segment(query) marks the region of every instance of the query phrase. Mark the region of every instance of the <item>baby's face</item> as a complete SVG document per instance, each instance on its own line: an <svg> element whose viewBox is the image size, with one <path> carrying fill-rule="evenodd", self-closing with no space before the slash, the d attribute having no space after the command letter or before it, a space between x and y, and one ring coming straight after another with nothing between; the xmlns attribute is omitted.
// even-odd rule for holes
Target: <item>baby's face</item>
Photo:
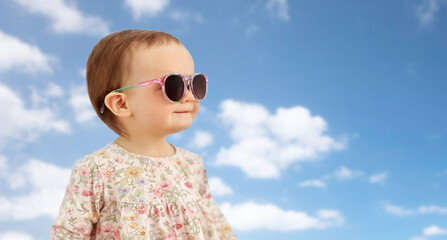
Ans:
<svg viewBox="0 0 447 240"><path fill-rule="evenodd" d="M164 98L162 89L160 84L153 84L148 86L130 89L126 91L134 122L137 129L141 129L138 133L161 136L172 134L188 128L196 117L200 106L199 102L195 101L193 95L189 90L185 93L185 97L178 103L173 103L169 102ZM128 60L126 72L123 85L130 85L145 81L150 80L173 73L185 75L190 75L194 74L194 64L192 56L184 46L173 43L168 43L160 46L155 46L149 47L142 46L135 48Z"/></svg>

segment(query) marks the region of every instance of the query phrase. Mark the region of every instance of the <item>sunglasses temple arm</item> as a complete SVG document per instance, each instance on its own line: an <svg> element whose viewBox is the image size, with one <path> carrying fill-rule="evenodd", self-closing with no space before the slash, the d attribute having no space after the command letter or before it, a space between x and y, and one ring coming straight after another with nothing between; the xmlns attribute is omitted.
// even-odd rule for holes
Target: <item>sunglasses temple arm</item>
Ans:
<svg viewBox="0 0 447 240"><path fill-rule="evenodd" d="M117 89L112 91L113 92L119 92L136 87L140 87L148 85L155 83L160 83L160 79L162 78L160 78L153 80L144 82L129 86ZM100 113L102 114L104 112L105 108L105 101L100 108Z"/></svg>
<svg viewBox="0 0 447 240"><path fill-rule="evenodd" d="M103 103L99 111L102 115L103 114L105 107L105 103Z"/></svg>

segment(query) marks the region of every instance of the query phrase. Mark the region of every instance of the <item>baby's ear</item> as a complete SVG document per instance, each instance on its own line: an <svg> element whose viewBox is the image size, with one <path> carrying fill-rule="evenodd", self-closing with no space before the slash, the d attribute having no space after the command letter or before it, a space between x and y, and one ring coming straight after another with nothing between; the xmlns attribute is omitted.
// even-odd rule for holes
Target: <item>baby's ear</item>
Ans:
<svg viewBox="0 0 447 240"><path fill-rule="evenodd" d="M105 98L105 104L108 109L115 115L118 117L122 117L127 118L125 117L130 117L132 112L127 101L127 98L125 94L120 92L112 92L108 94L107 94Z"/></svg>

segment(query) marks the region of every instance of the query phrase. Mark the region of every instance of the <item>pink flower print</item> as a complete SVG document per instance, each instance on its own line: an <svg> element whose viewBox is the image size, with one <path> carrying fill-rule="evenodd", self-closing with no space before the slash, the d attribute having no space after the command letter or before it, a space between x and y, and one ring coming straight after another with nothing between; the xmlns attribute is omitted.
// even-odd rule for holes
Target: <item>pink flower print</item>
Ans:
<svg viewBox="0 0 447 240"><path fill-rule="evenodd" d="M140 214L144 214L146 212L147 208L145 204L141 204L138 208L138 213Z"/></svg>
<svg viewBox="0 0 447 240"><path fill-rule="evenodd" d="M121 232L117 231L114 233L113 240L120 240L121 239L120 234L120 233Z"/></svg>
<svg viewBox="0 0 447 240"><path fill-rule="evenodd" d="M91 191L85 190L82 192L82 196L89 197L87 196L92 196L93 194Z"/></svg>
<svg viewBox="0 0 447 240"><path fill-rule="evenodd" d="M72 198L73 196L73 190L69 188L66 188L66 192L65 197L69 202Z"/></svg>
<svg viewBox="0 0 447 240"><path fill-rule="evenodd" d="M156 214L159 218L160 216L160 210L157 208L155 208L154 210L155 216Z"/></svg>
<svg viewBox="0 0 447 240"><path fill-rule="evenodd" d="M81 168L80 166L79 173L80 174L82 178L89 178L90 176L91 170L90 168L86 166L82 166Z"/></svg>
<svg viewBox="0 0 447 240"><path fill-rule="evenodd" d="M182 228L184 226L181 224L174 224L173 226L173 230L174 228L178 230Z"/></svg>
<svg viewBox="0 0 447 240"><path fill-rule="evenodd" d="M89 228L85 226L81 226L77 228L76 229L76 230L82 233L87 236L88 235L90 235L90 230L91 232L90 228Z"/></svg>
<svg viewBox="0 0 447 240"><path fill-rule="evenodd" d="M112 166L108 165L107 167L101 169L100 171L102 175L103 176L105 181L108 181L115 178L115 174L114 169Z"/></svg>
<svg viewBox="0 0 447 240"><path fill-rule="evenodd" d="M162 193L170 189L172 184L172 182L168 180L164 180L166 181L161 181L154 187L153 192L156 197L159 198L161 197Z"/></svg>
<svg viewBox="0 0 447 240"><path fill-rule="evenodd" d="M103 187L102 183L97 183L95 186L95 188L96 190L101 191Z"/></svg>
<svg viewBox="0 0 447 240"><path fill-rule="evenodd" d="M161 194L160 191L154 188L153 193L154 194L156 198L161 198Z"/></svg>
<svg viewBox="0 0 447 240"><path fill-rule="evenodd" d="M168 204L166 207L166 213L169 214L169 213L173 214L173 205L172 204Z"/></svg>
<svg viewBox="0 0 447 240"><path fill-rule="evenodd" d="M72 208L69 208L66 212L66 214L71 215L73 212Z"/></svg>
<svg viewBox="0 0 447 240"><path fill-rule="evenodd" d="M186 186L191 189L193 189L193 184L190 182L186 182L185 185Z"/></svg>
<svg viewBox="0 0 447 240"><path fill-rule="evenodd" d="M79 192L79 186L77 185L76 184L73 188L74 192L77 193Z"/></svg>
<svg viewBox="0 0 447 240"><path fill-rule="evenodd" d="M111 224L108 224L104 226L102 230L105 235L112 236L114 240L115 239L120 239L120 234L117 228Z"/></svg>
<svg viewBox="0 0 447 240"><path fill-rule="evenodd" d="M186 209L187 213L190 215L194 215L194 211L189 205Z"/></svg>
<svg viewBox="0 0 447 240"><path fill-rule="evenodd" d="M59 231L60 230L64 230L64 228L60 226L54 226L53 229L52 234L55 235L57 231L58 233Z"/></svg>
<svg viewBox="0 0 447 240"><path fill-rule="evenodd" d="M179 174L178 174L173 178L175 182L176 181L180 181L182 178L183 177Z"/></svg>
<svg viewBox="0 0 447 240"><path fill-rule="evenodd" d="M198 168L196 171L197 175L200 175L201 173L201 172Z"/></svg>
<svg viewBox="0 0 447 240"><path fill-rule="evenodd" d="M162 161L158 161L157 167L158 166L159 167L163 166L163 162Z"/></svg>
<svg viewBox="0 0 447 240"><path fill-rule="evenodd" d="M124 163L123 162L123 159L119 157L116 157L114 158L115 162L116 162L120 164Z"/></svg>
<svg viewBox="0 0 447 240"><path fill-rule="evenodd" d="M204 174L207 174L207 170L205 168L204 170Z"/></svg>
<svg viewBox="0 0 447 240"><path fill-rule="evenodd" d="M177 240L177 235L176 237L175 233L171 232L169 232L163 236L163 240Z"/></svg>
<svg viewBox="0 0 447 240"><path fill-rule="evenodd" d="M208 199L210 199L212 197L211 193L208 193L205 197Z"/></svg>
<svg viewBox="0 0 447 240"><path fill-rule="evenodd" d="M194 214L194 210L190 207L188 206L186 207L182 206L182 213L185 214L192 215Z"/></svg>

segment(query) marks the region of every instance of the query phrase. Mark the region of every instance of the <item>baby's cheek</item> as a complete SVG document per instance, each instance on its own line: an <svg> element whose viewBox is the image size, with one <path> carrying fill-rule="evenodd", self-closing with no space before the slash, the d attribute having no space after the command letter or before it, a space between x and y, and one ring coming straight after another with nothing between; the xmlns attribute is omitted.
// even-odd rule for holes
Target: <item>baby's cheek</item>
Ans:
<svg viewBox="0 0 447 240"><path fill-rule="evenodd" d="M200 102L199 104L198 102L194 104L193 117L193 121L194 119L198 113L200 108Z"/></svg>

